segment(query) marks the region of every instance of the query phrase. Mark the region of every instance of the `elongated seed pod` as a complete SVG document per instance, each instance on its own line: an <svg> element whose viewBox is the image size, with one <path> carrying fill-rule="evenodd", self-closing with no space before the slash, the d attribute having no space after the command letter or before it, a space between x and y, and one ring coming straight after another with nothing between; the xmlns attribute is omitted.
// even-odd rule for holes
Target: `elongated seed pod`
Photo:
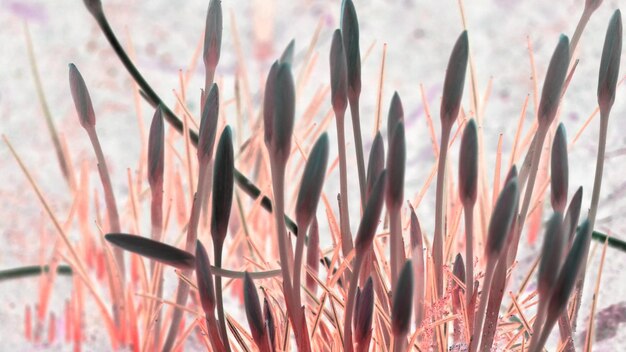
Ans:
<svg viewBox="0 0 626 352"><path fill-rule="evenodd" d="M368 199L372 191L376 181L381 173L385 166L384 145L383 139L379 130L375 137L371 147L368 162L367 176L366 193L366 199Z"/></svg>
<svg viewBox="0 0 626 352"><path fill-rule="evenodd" d="M517 178L513 177L506 185L499 195L490 220L488 231L488 236L484 254L489 257L497 258L506 241L516 208L518 203L519 195Z"/></svg>
<svg viewBox="0 0 626 352"><path fill-rule="evenodd" d="M459 195L464 206L471 206L476 202L477 194L478 172L478 138L477 125L474 119L471 119L466 125L463 134L461 142L459 158Z"/></svg>
<svg viewBox="0 0 626 352"><path fill-rule="evenodd" d="M568 167L567 139L564 125L560 123L557 129L552 146L551 159L551 203L554 210L558 212L563 213L565 209L567 201L568 183L569 176Z"/></svg>
<svg viewBox="0 0 626 352"><path fill-rule="evenodd" d="M264 319L259 300L257 290L252 279L248 273L246 272L244 276L244 302L246 314L252 336L255 343L260 349L264 346L265 340L264 342L265 326Z"/></svg>
<svg viewBox="0 0 626 352"><path fill-rule="evenodd" d="M372 328L374 301L374 297L373 282L370 276L359 295L359 299L355 304L355 313L354 339L356 343L360 344L367 343L365 341L370 334Z"/></svg>
<svg viewBox="0 0 626 352"><path fill-rule="evenodd" d="M387 176L386 170L383 170L380 175L368 200L358 229L355 241L355 246L358 256L358 253L364 254L371 246L381 214L384 200L384 193Z"/></svg>
<svg viewBox="0 0 626 352"><path fill-rule="evenodd" d="M343 41L343 45L346 57L348 86L348 93L352 99L353 99L359 96L361 91L361 64L359 40L359 27L357 14L352 0L343 0L342 5L341 22L341 32Z"/></svg>
<svg viewBox="0 0 626 352"><path fill-rule="evenodd" d="M569 249L574 237L580 214L582 202L583 190L582 186L580 186L573 196L568 207L566 214L564 218L564 235L567 242L567 246L565 248Z"/></svg>
<svg viewBox="0 0 626 352"><path fill-rule="evenodd" d="M205 99L200 125L197 152L198 160L202 163L207 162L213 157L213 149L217 132L217 124L219 113L219 90L217 84L213 83Z"/></svg>
<svg viewBox="0 0 626 352"><path fill-rule="evenodd" d="M549 126L556 116L562 92L563 85L566 77L570 58L569 47L569 40L567 36L561 35L548 67L542 91L542 93L538 109L538 119L540 126Z"/></svg>
<svg viewBox="0 0 626 352"><path fill-rule="evenodd" d="M152 119L149 135L148 146L148 180L151 187L154 187L158 184L163 182L164 166L164 124L161 107L158 106Z"/></svg>
<svg viewBox="0 0 626 352"><path fill-rule="evenodd" d="M395 131L390 142L387 160L387 173L389 179L387 183L386 200L387 208L391 210L400 208L404 199L404 184L406 157L406 146L404 124L401 122L396 124Z"/></svg>
<svg viewBox="0 0 626 352"><path fill-rule="evenodd" d="M276 79L274 91L274 110L273 125L272 148L272 152L277 160L285 163L291 152L291 143L293 131L295 114L295 88L290 64L281 63L276 74Z"/></svg>
<svg viewBox="0 0 626 352"><path fill-rule="evenodd" d="M84 80L82 76L74 64L70 63L69 66L69 78L71 93L79 119L81 126L86 129L94 127L96 123L95 114L90 96Z"/></svg>
<svg viewBox="0 0 626 352"><path fill-rule="evenodd" d="M275 61L271 67L265 84L264 97L263 109L264 127L264 141L267 147L270 148L273 136L274 124L274 113L275 109L274 106L276 78L279 66L279 61Z"/></svg>
<svg viewBox="0 0 626 352"><path fill-rule="evenodd" d="M336 29L333 34L330 53L330 69L331 91L331 100L333 108L340 115L345 112L348 103L347 98L348 81L346 60L343 45L342 35L340 30Z"/></svg>
<svg viewBox="0 0 626 352"><path fill-rule="evenodd" d="M317 208L324 182L327 166L329 150L329 141L327 133L323 133L318 139L312 149L307 160L302 177L298 194L296 205L296 218L298 225L306 229L314 216Z"/></svg>
<svg viewBox="0 0 626 352"><path fill-rule="evenodd" d="M206 20L204 41L203 58L207 71L211 70L214 71L220 59L222 36L223 27L222 22L222 15L221 0L211 0L209 4Z"/></svg>
<svg viewBox="0 0 626 352"><path fill-rule="evenodd" d="M457 117L459 112L464 88L469 51L469 45L467 31L463 31L457 40L453 48L448 64L445 77L440 113L441 117L442 125L449 129Z"/></svg>
<svg viewBox="0 0 626 352"><path fill-rule="evenodd" d="M411 261L407 260L404 264L398 278L397 284L392 293L393 299L391 319L392 331L395 336L404 336L408 331L410 324L412 311L413 273Z"/></svg>
<svg viewBox="0 0 626 352"><path fill-rule="evenodd" d="M561 264L561 256L563 244L564 245L562 227L563 219L561 213L555 212L551 217L546 228L541 259L539 266L538 274L539 278L538 283L538 290L540 297L547 299L549 292L552 288L557 278L558 271Z"/></svg>
<svg viewBox="0 0 626 352"><path fill-rule="evenodd" d="M195 258L193 254L161 242L149 239L145 237L135 235L118 233L111 233L104 236L106 240L116 246L128 251L157 261L161 263L185 270L195 267Z"/></svg>
<svg viewBox="0 0 626 352"><path fill-rule="evenodd" d="M223 243L224 239L226 235L232 206L234 182L234 154L232 140L232 133L230 127L226 126L223 131L218 144L216 151L212 198L213 200L211 224L211 232L215 243Z"/></svg>
<svg viewBox="0 0 626 352"><path fill-rule="evenodd" d="M388 141L391 141L396 125L400 122L404 122L404 111L402 103L399 95L396 90L393 95L391 101L388 115L387 126Z"/></svg>
<svg viewBox="0 0 626 352"><path fill-rule="evenodd" d="M617 80L619 76L620 60L622 45L622 26L621 13L618 8L612 16L606 33L600 65L598 87L598 102L602 113L606 113L610 110L615 100Z"/></svg>

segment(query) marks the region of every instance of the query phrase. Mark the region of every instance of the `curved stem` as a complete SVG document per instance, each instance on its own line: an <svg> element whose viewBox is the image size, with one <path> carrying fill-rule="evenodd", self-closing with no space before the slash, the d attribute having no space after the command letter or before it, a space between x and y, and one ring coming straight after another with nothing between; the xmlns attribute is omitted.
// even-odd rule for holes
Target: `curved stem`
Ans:
<svg viewBox="0 0 626 352"><path fill-rule="evenodd" d="M486 310L487 304L489 297L489 292L495 269L497 262L497 257L494 261L491 257L486 268L485 278L484 278L481 297L479 308L476 317L475 315L474 332L471 338L471 343L470 347L469 352L474 352L477 350L482 334L482 327Z"/></svg>
<svg viewBox="0 0 626 352"><path fill-rule="evenodd" d="M293 293L296 304L296 308L301 306L301 277L303 257L304 246L304 242L305 236L298 236L296 242L295 256L294 265L293 288ZM307 230L308 226L305 226L298 221L298 228L301 229L302 233L305 234Z"/></svg>
<svg viewBox="0 0 626 352"><path fill-rule="evenodd" d="M215 288L217 308L218 318L218 322L220 330L220 335L226 351L230 351L230 345L228 339L226 328L224 309L223 300L222 283L221 276L215 276ZM214 243L214 257L216 267L221 268L222 264L222 251L223 243Z"/></svg>
<svg viewBox="0 0 626 352"><path fill-rule="evenodd" d="M365 168L363 147L360 123L359 96L357 95L353 98L349 98L349 102L351 114L356 154L359 186L361 203L361 208L364 209L366 202L366 175Z"/></svg>
<svg viewBox="0 0 626 352"><path fill-rule="evenodd" d="M336 119L338 142L339 163L340 181L340 224L341 230L342 250L344 257L347 257L353 247L352 237L350 231L350 226L348 202L347 170L345 132L345 123L344 114L336 110Z"/></svg>
<svg viewBox="0 0 626 352"><path fill-rule="evenodd" d="M401 224L401 216L399 207L395 207L389 210L390 223L389 221L390 229L390 245L391 287L395 287L398 279L402 264L406 260L403 246Z"/></svg>
<svg viewBox="0 0 626 352"><path fill-rule="evenodd" d="M190 218L187 230L187 236L185 250L190 253L195 253L195 247L197 236L197 231L200 215L202 194L204 194L206 185L202 180L206 178L207 167L206 163L201 163L200 166L198 182L198 190L193 201ZM168 334L165 343L163 347L163 351L170 351L174 345L183 313L182 309L175 309L173 312ZM180 278L176 298L176 305L185 307L190 288L187 283ZM194 269L187 269L182 271L182 277L189 277Z"/></svg>
<svg viewBox="0 0 626 352"><path fill-rule="evenodd" d="M436 281L437 297L441 298L443 291L443 252L444 218L444 187L445 179L446 159L448 148L450 133L450 126L442 126L442 132L437 174L436 198L435 213L435 226L433 244L433 256L435 276Z"/></svg>
<svg viewBox="0 0 626 352"><path fill-rule="evenodd" d="M351 276L350 285L347 298L347 302L345 307L344 316L344 352L353 352L352 329L352 324L354 308L355 302L356 290L358 283L358 277L360 270L361 264L363 260L363 256L359 253L358 253L355 258L353 269L353 275Z"/></svg>
<svg viewBox="0 0 626 352"><path fill-rule="evenodd" d="M474 205L472 204L464 207L465 228L466 240L466 261L465 274L466 272L465 285L466 310L468 316L469 329L470 336L473 331L473 316L474 308L472 304L473 288L474 284L473 263L474 256L473 251L473 213Z"/></svg>

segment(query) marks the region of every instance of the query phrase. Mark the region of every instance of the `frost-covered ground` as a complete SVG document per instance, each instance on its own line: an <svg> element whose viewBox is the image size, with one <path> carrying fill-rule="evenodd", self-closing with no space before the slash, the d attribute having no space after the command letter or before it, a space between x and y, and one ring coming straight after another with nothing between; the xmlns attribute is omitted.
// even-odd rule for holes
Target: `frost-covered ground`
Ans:
<svg viewBox="0 0 626 352"><path fill-rule="evenodd" d="M73 62L79 67L89 86L98 117L97 128L106 153L119 199L124 199L127 191L126 168L136 168L140 143L129 78L80 0L0 0L0 132L10 139L61 217L73 201L60 174L36 96L27 58L23 24L28 22L44 87L58 129L66 137L76 168L85 159L96 172L88 138L77 122L67 83L67 64ZM427 177L434 162L419 88L422 83L436 121L446 63L452 46L462 27L457 1L402 0L398 1L356 0L360 20L362 56L372 44L373 48L363 65L362 121L366 152L371 142L383 42L388 44L382 109L384 117L393 91L399 91L405 107L408 145L407 198L413 198ZM540 85L559 33L573 34L584 0L549 1L537 0L474 0L465 3L472 56L480 95L484 95L491 78L493 83L488 103L484 108L484 132L489 166L494 164L498 133L504 134L503 152L508 156L524 98L533 91L526 41L528 36L533 46ZM257 89L274 58L292 38L296 39L295 69L299 72L309 42L320 20L323 26L315 53L319 55L315 71L303 96L306 102L320 85L328 83L328 54L332 30L338 26L339 1L293 1L259 0L251 1L224 1L224 39L218 72L223 99L233 99L233 77L238 67L233 40L233 15L236 19L252 97L258 103ZM111 24L125 43L133 42L137 64L145 76L168 103L175 103L171 90L178 87L178 70L188 65L203 31L207 1L104 0ZM39 248L41 227L46 228L53 240L54 230L4 144L0 146L0 235L4 245L0 251L0 269L36 263L41 249L49 253L53 248ZM606 0L590 21L579 46L580 61L560 112L570 141L595 107L597 73L607 22L614 9L625 6L625 1ZM597 227L626 241L625 193L623 158L626 142L621 131L626 115L626 97L620 88L610 123L605 174ZM626 320L625 284L622 273L626 265L626 254L609 248L598 303L596 351L616 351L626 346L626 331L617 326ZM23 351L34 350L23 338L23 306L37 302L37 279L0 282L0 313L2 350ZM589 205L598 133L598 121L594 120L570 152L570 195L580 184L585 188L583 208ZM599 249L591 259L576 342L582 340L599 262ZM107 350L108 340L97 328L98 317L94 308L87 314L88 350ZM69 293L70 280L59 278L55 287L52 306L58 316ZM189 106L195 111L204 76L200 64L189 85ZM417 213L430 234L434 192L431 188ZM527 266L538 245L524 249L519 257L521 267ZM325 187L326 194L335 194L340 186L332 182ZM224 112L230 123L235 124L233 105ZM147 104L141 104L146 122L153 112ZM532 97L524 128L532 123ZM349 131L348 156L354 155ZM470 109L467 88L463 107ZM253 131L247 129L236 132L248 137ZM48 348L61 351L70 348L57 345ZM493 166L488 167L488 179L493 180ZM358 209L352 209L354 228ZM334 122L328 130L334 137Z"/></svg>

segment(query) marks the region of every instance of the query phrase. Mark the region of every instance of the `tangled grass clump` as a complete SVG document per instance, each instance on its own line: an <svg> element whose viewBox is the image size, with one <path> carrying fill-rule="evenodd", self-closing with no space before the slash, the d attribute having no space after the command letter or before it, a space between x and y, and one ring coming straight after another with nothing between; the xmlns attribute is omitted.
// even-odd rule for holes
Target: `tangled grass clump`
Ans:
<svg viewBox="0 0 626 352"><path fill-rule="evenodd" d="M453 47L445 74L440 111L440 143L436 149L436 188L434 228L423 232L415 210L421 202L407 202L404 189L408 151L402 101L397 92L391 100L387 123L387 154L382 133L377 131L366 162L361 133L361 60L357 12L352 0L342 1L340 27L333 32L329 56L330 101L336 122L339 182L338 215L324 191L324 183L334 176L330 140L324 129L329 119L316 126L312 123L313 113L296 122L297 86L292 73L295 45L293 40L269 69L258 116L246 116L259 131L235 148L232 129L220 111L224 104L215 76L219 66L222 37L222 12L220 0L210 0L204 37L205 85L201 95L199 124L180 98L175 110L168 107L143 77L119 43L98 0L83 1L138 87L140 95L155 109L140 175L147 178L149 189L143 190L141 179L130 193L132 209L150 201L151 235L123 233L125 227L140 232L136 215L118 213L116 198L96 129L97 118L86 82L76 66L69 64L70 90L81 126L86 130L96 155L106 210L95 215L106 243L88 231L91 215L79 210L80 242L72 241L6 137L5 141L34 188L64 243L50 266L42 267L44 300L48 299L55 272L73 274L76 293L72 299L82 303L83 289L93 298L108 332L113 350L131 348L138 351L181 350L192 337L211 351L245 350L276 351L296 348L300 351L326 350L463 351L519 350L542 351L555 325L559 324L559 350L575 351L573 339L600 195L607 127L617 88L622 40L621 12L616 10L608 25L601 59L597 92L601 129L590 211L581 217L582 187L569 199L568 145L565 127L559 121L559 106L575 68L572 59L582 31L601 1L588 0L572 40L561 34L546 72L530 141L524 145L517 131L511 166L503 183L498 172L493 185L484 182L486 172L481 119L465 112L462 104L470 54L470 34L463 30ZM507 310L501 309L505 290L511 284L519 245L532 210L540 205L549 184L552 212L544 232L542 250ZM248 329L225 310L225 293L228 286L242 299ZM72 170L62 168L82 210L94 203L86 182L75 183ZM345 115L350 108L357 161L356 171L347 165ZM73 303L65 326L74 333L74 349L81 347L81 304ZM457 189L448 188L453 173L447 169L449 151L460 137ZM359 192L360 223L354 235L348 212L350 191ZM177 269L178 284L174 299L164 294L164 275L170 266ZM183 135L183 151L177 151L165 122ZM537 291L526 291L528 280L537 272ZM357 176L358 190L348 189L348 178ZM295 176L299 181L295 194L286 194ZM67 165L67 151L58 150L60 164ZM537 173L541 165L549 165L550 173L544 177ZM589 331L583 351L591 351L592 338ZM45 304L40 303L38 317L45 317ZM543 153L545 143L551 143L550 156ZM301 154L303 160L294 166L294 154ZM526 157L518 163L522 150L526 150ZM62 259L72 270L57 264ZM174 164L186 170L183 177ZM273 220L260 209L273 213ZM322 103L311 104L313 112Z"/></svg>

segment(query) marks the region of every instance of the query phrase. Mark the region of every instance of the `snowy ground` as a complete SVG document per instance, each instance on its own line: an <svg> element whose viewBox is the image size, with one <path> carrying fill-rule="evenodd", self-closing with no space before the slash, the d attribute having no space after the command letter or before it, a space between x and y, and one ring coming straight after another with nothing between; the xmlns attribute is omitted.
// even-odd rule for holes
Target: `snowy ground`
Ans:
<svg viewBox="0 0 626 352"><path fill-rule="evenodd" d="M120 198L127 191L126 168L136 168L140 143L129 77L80 1L0 0L0 132L11 140L57 211L64 215L72 202L59 170L36 96L27 58L23 24L28 22L44 87L58 129L67 138L76 168L85 159L95 168L87 136L77 123L67 81L67 64L73 62L79 67L90 89L98 116L98 129ZM373 49L363 65L362 122L366 151L371 143L383 43L387 43L386 76L383 91L383 117L394 89L400 93L404 104L409 145L406 195L413 199L431 170L433 157L419 89L422 83L435 118L437 114L445 68L451 48L462 27L457 1L398 0L356 0L360 20L362 56L373 43ZM537 0L474 0L465 3L470 42L479 90L483 95L491 78L494 84L484 114L485 148L491 152L487 164L493 166L499 132L504 135L503 151L508 157L523 100L533 91L526 41L528 36L533 46L540 85L559 33L573 34L584 0L547 1ZM314 90L328 81L328 55L331 33L338 25L339 1L305 0L293 1L259 0L251 1L224 1L224 40L217 78L223 80L222 94L225 101L233 97L233 76L237 68L231 14L235 16L253 96L272 61L292 38L296 39L295 69L298 73L313 32L321 20L323 25L315 52L320 55L312 81L302 95L310 99ZM168 103L175 103L171 90L178 87L178 70L187 66L202 34L208 1L181 1L113 0L104 2L112 26L126 44L131 38L139 69ZM39 236L42 226L55 233L25 179L3 143L0 147L0 235L5 246L0 251L0 269L35 263L39 254ZM597 74L608 17L625 1L607 0L591 19L578 47L580 61L560 112L570 141L595 108ZM610 123L604 181L597 227L626 241L626 219L621 213L626 208L623 157L626 143L620 131L626 111L626 98L620 88ZM609 248L597 309L603 317L598 323L595 351L615 351L626 345L626 329L610 330L626 320L626 303L620 293L626 290L622 272L626 266L626 254ZM0 320L5 328L0 333L3 350L26 351L34 348L25 342L22 329L24 305L36 303L37 279L0 282ZM570 195L580 184L585 188L583 208L589 205L599 125L595 119L570 152ZM579 343L586 323L599 260L599 249L590 263L577 339ZM190 109L198 111L197 98L204 76L201 64L190 80ZM60 309L69 292L67 279L58 279L52 306ZM90 330L89 350L106 350L107 340L96 330ZM417 210L426 229L432 229L432 210L424 206ZM522 250L519 263L527 265L538 245ZM339 184L329 183L324 191L335 195ZM141 106L146 120L153 113L147 104ZM260 32L259 23L270 21L269 31ZM423 204L434 204L432 188ZM96 325L97 314L88 317L87 325ZM526 129L532 120L532 107L525 118ZM359 209L351 209L354 228ZM232 106L225 114L235 124ZM354 155L350 131L348 156ZM465 95L464 108L469 109L469 94ZM254 131L237 131L245 137ZM334 122L329 130L334 139ZM491 167L487 179L494 178ZM622 58L622 77L626 60Z"/></svg>

